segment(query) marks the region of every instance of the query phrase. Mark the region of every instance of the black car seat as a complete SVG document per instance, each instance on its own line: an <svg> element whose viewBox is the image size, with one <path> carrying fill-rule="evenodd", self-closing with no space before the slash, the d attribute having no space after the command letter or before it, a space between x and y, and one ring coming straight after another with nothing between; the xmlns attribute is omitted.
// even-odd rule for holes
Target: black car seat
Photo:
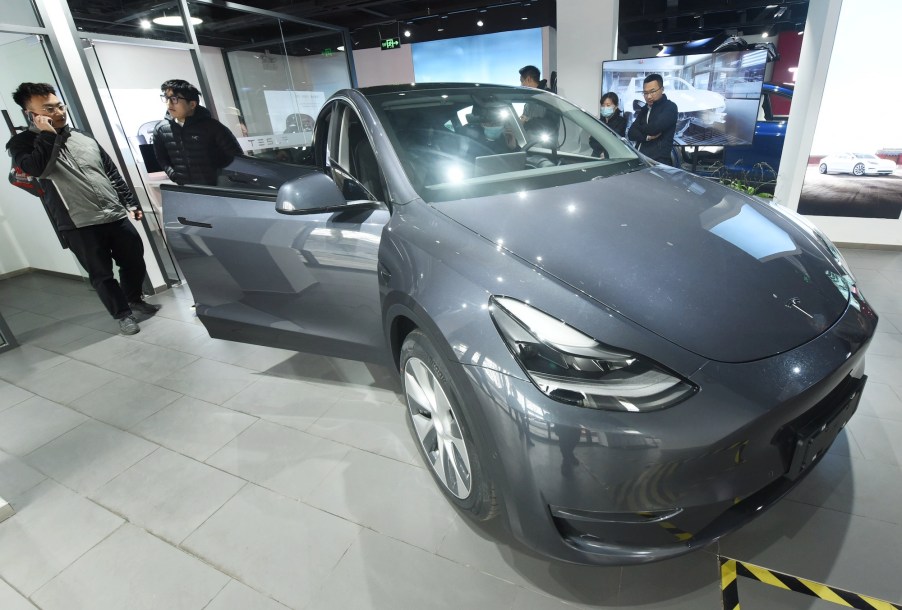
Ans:
<svg viewBox="0 0 902 610"><path fill-rule="evenodd" d="M364 186L377 201L385 201L384 192L377 159L361 123L354 122L349 126L348 139L349 137L350 166L349 170L353 177Z"/></svg>

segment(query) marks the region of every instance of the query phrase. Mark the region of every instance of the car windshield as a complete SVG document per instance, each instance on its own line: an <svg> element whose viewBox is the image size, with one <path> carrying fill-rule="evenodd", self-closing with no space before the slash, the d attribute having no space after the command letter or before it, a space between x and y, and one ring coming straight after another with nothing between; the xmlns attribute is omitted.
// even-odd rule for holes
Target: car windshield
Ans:
<svg viewBox="0 0 902 610"><path fill-rule="evenodd" d="M452 87L373 94L367 96L396 151L406 174L419 195L427 202L445 201L530 190L587 181L637 169L646 166L635 152L595 118L555 95L537 89L474 87Z"/></svg>
<svg viewBox="0 0 902 610"><path fill-rule="evenodd" d="M859 158L868 159L874 159L878 158L876 156L872 154L862 153L855 153L855 156Z"/></svg>

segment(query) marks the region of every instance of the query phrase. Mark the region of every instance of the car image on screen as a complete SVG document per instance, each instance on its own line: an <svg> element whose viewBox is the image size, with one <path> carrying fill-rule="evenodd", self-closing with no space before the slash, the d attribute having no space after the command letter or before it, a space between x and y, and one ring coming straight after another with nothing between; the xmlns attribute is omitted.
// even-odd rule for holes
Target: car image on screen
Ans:
<svg viewBox="0 0 902 610"><path fill-rule="evenodd" d="M892 175L896 168L896 163L891 160L880 158L873 154L865 153L840 153L822 158L818 167L820 174L837 173L849 173L856 176L871 175Z"/></svg>
<svg viewBox="0 0 902 610"><path fill-rule="evenodd" d="M792 212L642 156L599 121L553 93L523 87L431 83L339 91L326 102L316 119L313 136L314 166L292 166L245 156L226 169L218 186L162 185L165 234L194 296L197 316L213 337L382 364L397 373L404 417L422 460L447 501L476 520L504 517L515 537L547 557L584 564L621 565L661 560L705 547L770 508L813 470L853 415L866 385L865 355L878 321L841 254L819 230Z"/></svg>

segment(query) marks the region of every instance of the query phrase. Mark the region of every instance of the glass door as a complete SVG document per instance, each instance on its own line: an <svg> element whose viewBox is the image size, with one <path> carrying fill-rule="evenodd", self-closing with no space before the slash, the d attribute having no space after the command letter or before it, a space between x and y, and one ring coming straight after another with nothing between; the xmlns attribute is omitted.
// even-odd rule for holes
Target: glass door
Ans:
<svg viewBox="0 0 902 610"><path fill-rule="evenodd" d="M157 163L152 146L153 127L164 118L166 108L160 101L160 84L171 77L197 82L189 50L123 43L84 40L85 53L101 99L101 107L114 131L117 145L126 164L130 180L145 211L145 228L166 283L171 286L180 283L182 279L162 231L162 199L159 185L169 180ZM134 66L143 66L138 71Z"/></svg>

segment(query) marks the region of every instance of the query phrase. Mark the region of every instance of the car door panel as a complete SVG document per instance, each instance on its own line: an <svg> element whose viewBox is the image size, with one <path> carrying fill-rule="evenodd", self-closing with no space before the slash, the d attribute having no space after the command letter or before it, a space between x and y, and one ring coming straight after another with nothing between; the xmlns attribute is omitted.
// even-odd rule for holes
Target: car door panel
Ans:
<svg viewBox="0 0 902 610"><path fill-rule="evenodd" d="M294 215L279 214L275 209L275 198L214 188L164 186L164 219L169 242L195 298L197 314L213 337L377 362L384 351L377 274L378 248L382 230L389 218L388 210L380 206L351 206L346 210Z"/></svg>

